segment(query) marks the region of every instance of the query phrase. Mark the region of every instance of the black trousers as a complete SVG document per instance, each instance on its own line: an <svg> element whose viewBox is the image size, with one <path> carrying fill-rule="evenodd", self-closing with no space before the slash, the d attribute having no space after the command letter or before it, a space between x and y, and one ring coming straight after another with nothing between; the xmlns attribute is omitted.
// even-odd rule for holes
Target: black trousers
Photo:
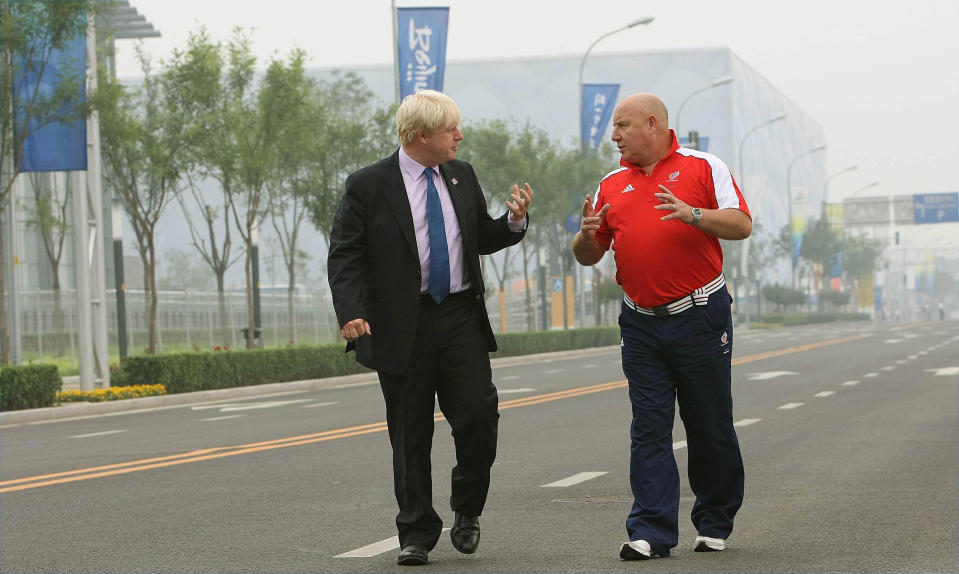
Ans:
<svg viewBox="0 0 959 574"><path fill-rule="evenodd" d="M498 417L498 396L492 381L490 362L482 329L482 318L475 299L465 293L451 295L438 305L427 295L422 297L413 354L406 372L402 374L378 373L386 405L388 429L393 452L394 488L399 510L396 520L401 547L416 545L432 549L439 539L443 524L432 504L431 463L430 458L434 425L434 397L438 398L440 409L450 424L456 452L456 465L452 470L451 509L467 515L480 516L484 507L490 483L490 468L495 460Z"/></svg>

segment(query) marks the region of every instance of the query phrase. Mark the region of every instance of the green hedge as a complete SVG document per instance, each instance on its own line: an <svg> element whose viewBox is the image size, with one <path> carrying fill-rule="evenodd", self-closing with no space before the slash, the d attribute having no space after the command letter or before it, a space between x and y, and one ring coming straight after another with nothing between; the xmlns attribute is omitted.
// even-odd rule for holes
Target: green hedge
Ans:
<svg viewBox="0 0 959 574"><path fill-rule="evenodd" d="M778 323L789 326L831 322L843 320L849 321L856 320L867 320L871 319L870 315L865 313L831 312L826 312L822 313L798 313L776 314L764 314L761 320L765 323Z"/></svg>
<svg viewBox="0 0 959 574"><path fill-rule="evenodd" d="M184 352L131 356L125 359L120 373L111 383L116 386L154 384L162 383L170 394L203 390L216 389L337 376L368 371L355 361L353 354L345 355L343 343L319 346L298 346L283 348L264 348L248 350L205 352Z"/></svg>
<svg viewBox="0 0 959 574"><path fill-rule="evenodd" d="M5 411L54 406L57 393L61 387L61 379L56 365L41 364L25 366L10 366L0 369L0 410Z"/></svg>
<svg viewBox="0 0 959 574"><path fill-rule="evenodd" d="M498 350L491 354L492 358L586 348L605 346L619 344L620 340L620 332L618 327L604 326L599 327L563 330L500 334L496 336Z"/></svg>
<svg viewBox="0 0 959 574"><path fill-rule="evenodd" d="M112 386L163 384L170 394L346 375L370 371L357 363L353 354L345 354L343 343L320 346L302 346L207 352L178 352L155 355L139 355L126 358L121 369L112 376ZM558 331L507 334L497 335L498 351L490 356L500 357L610 345L619 343L619 330L615 327L599 327Z"/></svg>

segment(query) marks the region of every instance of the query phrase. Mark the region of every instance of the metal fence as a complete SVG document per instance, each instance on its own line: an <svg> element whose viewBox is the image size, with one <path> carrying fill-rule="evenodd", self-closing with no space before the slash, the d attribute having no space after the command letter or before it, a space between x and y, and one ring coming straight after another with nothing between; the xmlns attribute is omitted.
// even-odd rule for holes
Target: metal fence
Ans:
<svg viewBox="0 0 959 574"><path fill-rule="evenodd" d="M180 350L211 350L215 348L241 348L245 346L244 331L249 323L246 296L241 292L224 293L225 319L221 320L218 293L206 291L160 291L158 295L157 320L157 352ZM301 293L294 295L295 321L290 321L287 293L260 292L261 346L274 347L295 344L326 344L341 341L329 293ZM51 290L20 291L21 346L23 361L29 362L51 357L69 357L72 364L76 362L77 337L86 336L77 332L76 291L61 289L61 319L58 327L55 297ZM551 297L547 296L545 322L542 293L532 288L528 302L524 290L512 290L504 295L505 332L526 332L532 324L533 330L563 328L562 324L552 325ZM132 354L148 353L148 314L145 291L128 289L125 293L128 352ZM592 292L576 294L569 327L587 327L597 324ZM119 354L116 298L114 289L106 292L108 339L112 363ZM504 332L499 292L487 293L486 305L494 332ZM615 324L616 305L603 305L600 324Z"/></svg>

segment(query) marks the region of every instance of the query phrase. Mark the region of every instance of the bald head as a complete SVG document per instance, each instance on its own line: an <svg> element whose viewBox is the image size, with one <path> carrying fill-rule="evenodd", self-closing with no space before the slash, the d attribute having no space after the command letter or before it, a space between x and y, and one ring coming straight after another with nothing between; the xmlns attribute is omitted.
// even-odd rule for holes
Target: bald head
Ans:
<svg viewBox="0 0 959 574"><path fill-rule="evenodd" d="M656 95L646 92L629 95L623 99L617 107L627 107L633 113L645 118L651 116L655 117L662 130L668 131L668 112L664 103Z"/></svg>
<svg viewBox="0 0 959 574"><path fill-rule="evenodd" d="M617 106L614 112L612 140L616 143L624 160L649 170L661 159L668 154L672 144L672 138L668 124L668 112L663 102L652 93L637 93L625 97Z"/></svg>

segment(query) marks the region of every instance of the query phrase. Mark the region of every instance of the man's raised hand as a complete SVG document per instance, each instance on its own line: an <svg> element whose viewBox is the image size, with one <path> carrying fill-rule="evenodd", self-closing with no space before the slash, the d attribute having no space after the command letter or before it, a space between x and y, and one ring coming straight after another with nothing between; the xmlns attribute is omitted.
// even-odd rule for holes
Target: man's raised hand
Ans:
<svg viewBox="0 0 959 574"><path fill-rule="evenodd" d="M591 197L587 194L583 203L581 227L580 232L585 235L589 235L590 237L594 237L611 205L605 203L598 212L594 211L592 205Z"/></svg>

